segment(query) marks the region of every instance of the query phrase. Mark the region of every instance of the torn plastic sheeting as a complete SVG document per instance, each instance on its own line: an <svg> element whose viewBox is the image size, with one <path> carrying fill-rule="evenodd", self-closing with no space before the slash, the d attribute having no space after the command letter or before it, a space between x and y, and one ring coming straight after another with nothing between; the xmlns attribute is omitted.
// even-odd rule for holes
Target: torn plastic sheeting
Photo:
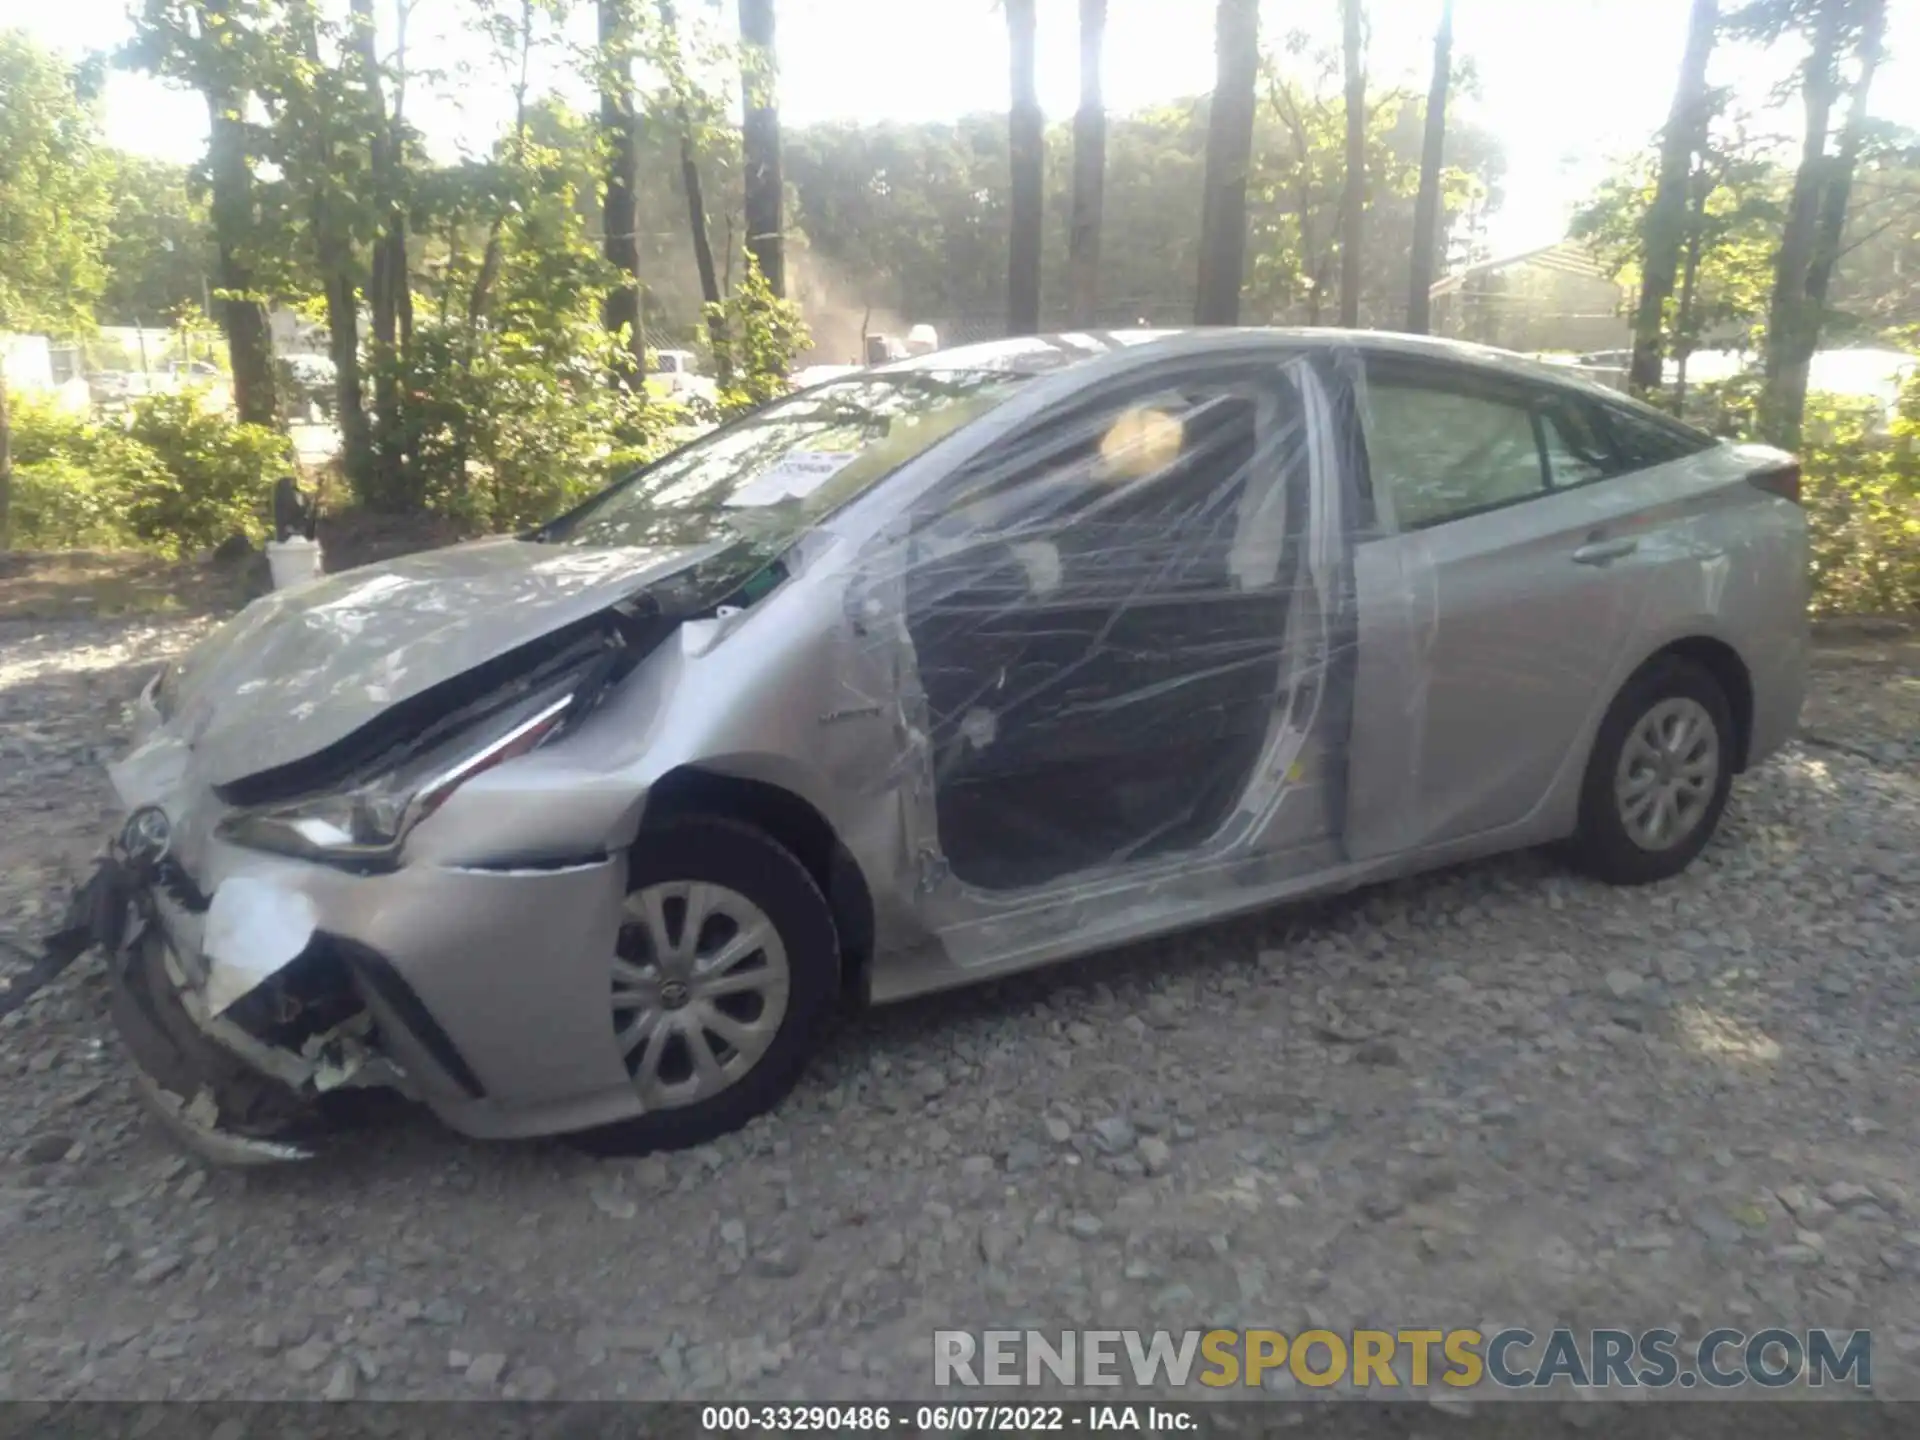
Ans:
<svg viewBox="0 0 1920 1440"><path fill-rule="evenodd" d="M1301 543L1323 515L1336 527L1352 524L1339 493L1320 494L1337 468L1313 466L1322 427L1309 423L1308 394L1318 383L1305 367L1227 363L1102 396L984 452L920 500L906 537L885 537L863 568L876 580L900 583L911 665L906 728L929 737L917 762L930 775L913 848L937 851L966 892L1024 892L1113 865L1187 853L1219 836L1251 832L1283 798L1294 759L1316 724L1310 714L1293 723L1289 694L1321 689L1344 588Z"/></svg>
<svg viewBox="0 0 1920 1440"><path fill-rule="evenodd" d="M209 1016L218 1016L304 952L319 924L314 902L307 895L250 876L234 876L217 886L206 920L202 949L209 966L204 998Z"/></svg>

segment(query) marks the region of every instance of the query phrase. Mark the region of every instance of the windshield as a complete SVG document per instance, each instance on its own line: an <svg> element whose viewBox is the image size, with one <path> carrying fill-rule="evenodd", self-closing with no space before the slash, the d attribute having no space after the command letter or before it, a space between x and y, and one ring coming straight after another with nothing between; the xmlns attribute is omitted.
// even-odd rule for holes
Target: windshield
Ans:
<svg viewBox="0 0 1920 1440"><path fill-rule="evenodd" d="M1025 377L1003 371L916 371L889 375L867 373L841 379L775 402L686 446L547 525L534 537L547 543L587 546L680 546L704 543L728 532L763 542L783 544L1011 395Z"/></svg>

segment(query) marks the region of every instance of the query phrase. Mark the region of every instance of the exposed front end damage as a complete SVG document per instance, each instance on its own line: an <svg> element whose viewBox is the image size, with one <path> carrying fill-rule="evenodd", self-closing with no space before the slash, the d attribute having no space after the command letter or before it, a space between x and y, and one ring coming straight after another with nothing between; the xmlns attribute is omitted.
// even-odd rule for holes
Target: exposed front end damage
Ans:
<svg viewBox="0 0 1920 1440"><path fill-rule="evenodd" d="M118 959L110 1013L135 1064L135 1087L156 1117L181 1142L216 1163L254 1165L309 1158L321 1130L314 1103L322 1091L321 1055L330 1045L336 1053L326 1061L328 1079L334 1086L358 1075L372 1058L364 1010L352 1016L353 1035L343 1025L330 1034L315 1033L298 1049L279 1047L231 1020L208 1015L202 995L193 988L165 936L148 929Z"/></svg>
<svg viewBox="0 0 1920 1440"><path fill-rule="evenodd" d="M420 993L438 984L482 938L535 953L542 923L557 945L569 938L539 914L551 904L591 914L595 895L619 892L608 857L533 851L462 865L402 858L410 829L481 770L573 732L681 621L643 592L420 690L314 753L219 781L222 757L197 753L171 721L177 701L161 676L138 699L135 748L108 770L130 816L89 882L90 938L111 957L112 1017L137 1067L136 1086L158 1120L184 1144L219 1164L265 1164L312 1157L328 1132L329 1095L383 1087L438 1108L487 1106L487 1089ZM356 823L339 802L372 794L391 775L407 779L391 836L341 835ZM445 936L422 942L420 917L438 917ZM263 819L279 822L285 834L261 844ZM332 845L301 853L302 833ZM529 709L541 720L536 732L520 718Z"/></svg>
<svg viewBox="0 0 1920 1440"><path fill-rule="evenodd" d="M345 946L316 927L317 907L307 893L244 874L229 877L208 901L169 854L130 853L127 841L151 810L142 810L98 867L93 884L112 898L95 912L106 917L94 939L110 954L111 1017L134 1063L136 1089L155 1116L180 1142L218 1164L259 1165L310 1158L327 1132L323 1098L346 1089L386 1087L423 1099L408 1068L388 1054L390 1030L381 1025Z"/></svg>

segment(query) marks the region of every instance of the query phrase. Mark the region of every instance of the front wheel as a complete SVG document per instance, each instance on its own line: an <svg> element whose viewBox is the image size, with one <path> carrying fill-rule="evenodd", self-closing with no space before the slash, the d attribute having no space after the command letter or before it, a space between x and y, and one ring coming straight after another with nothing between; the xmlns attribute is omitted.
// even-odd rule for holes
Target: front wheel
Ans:
<svg viewBox="0 0 1920 1440"><path fill-rule="evenodd" d="M642 834L631 853L624 919L609 967L609 1023L645 1113L571 1137L582 1147L599 1154L635 1154L702 1144L738 1128L783 1100L800 1077L839 989L839 943L830 908L807 870L791 852L751 825L715 818L687 818Z"/></svg>
<svg viewBox="0 0 1920 1440"><path fill-rule="evenodd" d="M1656 658L1629 680L1600 725L1583 784L1579 827L1568 849L1577 868L1612 884L1638 885L1670 878L1686 868L1711 839L1727 801L1732 779L1734 735L1728 698L1717 680L1702 667L1677 655Z"/></svg>

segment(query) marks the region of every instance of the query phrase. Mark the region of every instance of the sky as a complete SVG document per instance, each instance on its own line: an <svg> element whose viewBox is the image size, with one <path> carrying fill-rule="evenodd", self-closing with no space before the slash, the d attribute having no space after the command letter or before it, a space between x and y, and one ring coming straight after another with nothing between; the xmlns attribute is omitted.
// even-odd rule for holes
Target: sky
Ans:
<svg viewBox="0 0 1920 1440"><path fill-rule="evenodd" d="M1685 36L1689 0L1455 0L1455 59L1471 58L1478 91L1455 102L1459 112L1502 140L1508 160L1505 206L1489 227L1495 251L1513 253L1559 239L1571 209L1605 175L1610 159L1646 146L1665 118ZM934 120L1006 106L1007 31L997 0L780 0L781 111L788 124L834 119ZM1103 83L1110 110L1125 111L1209 89L1214 67L1211 0L1110 0ZM483 149L506 119L505 83L486 83L484 46L457 28L469 0L415 0L412 49L450 68L460 60L477 68L472 79L410 98L410 114L440 154ZM108 139L116 146L180 161L199 159L207 133L202 102L148 77L115 73L105 98ZM1370 73L1376 84L1404 83L1424 93L1440 0L1368 0ZM0 0L0 19L71 55L113 46L127 35L126 0ZM1042 106L1050 117L1066 118L1078 103L1077 0L1039 0L1038 72ZM1920 129L1920 6L1892 3L1889 54L1874 89L1873 114ZM1790 72L1798 53L1786 45L1769 52L1722 44L1709 78L1756 100ZM1339 41L1335 0L1262 0L1262 42L1273 45L1300 28L1330 47ZM591 39L590 6L581 4L572 39ZM1788 106L1778 123L1790 133L1796 107ZM725 24L733 21L731 0L719 0ZM393 0L375 0L384 19Z"/></svg>

